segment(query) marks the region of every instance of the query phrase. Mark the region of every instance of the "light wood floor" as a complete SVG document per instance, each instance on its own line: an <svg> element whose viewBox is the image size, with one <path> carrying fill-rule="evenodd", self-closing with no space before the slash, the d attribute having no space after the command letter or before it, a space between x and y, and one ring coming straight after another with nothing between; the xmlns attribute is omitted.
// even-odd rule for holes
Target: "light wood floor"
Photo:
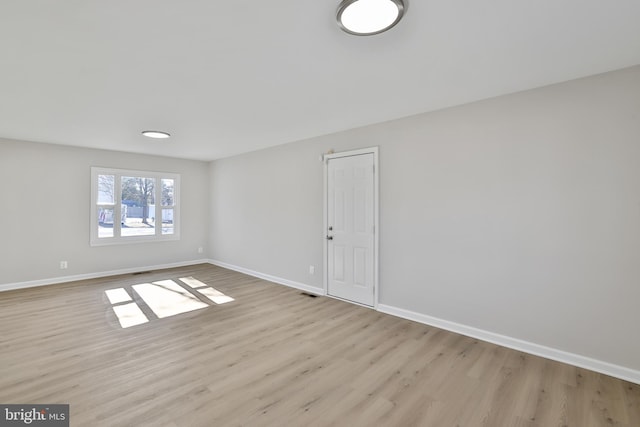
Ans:
<svg viewBox="0 0 640 427"><path fill-rule="evenodd" d="M296 290L209 265L196 266L0 293L0 403L70 403L72 426L432 426L436 427L475 426L497 427L526 426L640 426L640 386L578 368L532 356L325 297L311 298ZM153 313L139 301L151 322L122 330L103 291L146 282L192 276L236 299L232 302L162 319L153 318Z"/></svg>

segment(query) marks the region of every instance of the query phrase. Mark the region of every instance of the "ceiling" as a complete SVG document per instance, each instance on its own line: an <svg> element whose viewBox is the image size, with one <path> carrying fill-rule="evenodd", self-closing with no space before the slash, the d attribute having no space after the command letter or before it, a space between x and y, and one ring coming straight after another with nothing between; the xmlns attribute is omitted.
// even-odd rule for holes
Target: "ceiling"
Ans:
<svg viewBox="0 0 640 427"><path fill-rule="evenodd" d="M640 0L411 0L401 23L386 33L368 37L351 36L341 31L333 20L339 0L207 0L112 0L108 1L86 0L1 0L0 5L0 137L7 138L205 160L211 160L348 129L640 64ZM169 140L150 140L139 133L147 129L165 130L173 135Z"/></svg>

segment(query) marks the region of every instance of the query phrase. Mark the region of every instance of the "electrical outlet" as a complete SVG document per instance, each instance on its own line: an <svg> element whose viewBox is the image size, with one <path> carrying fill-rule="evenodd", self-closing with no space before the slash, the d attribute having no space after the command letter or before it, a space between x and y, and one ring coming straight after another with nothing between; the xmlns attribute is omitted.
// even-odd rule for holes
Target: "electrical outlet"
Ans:
<svg viewBox="0 0 640 427"><path fill-rule="evenodd" d="M203 252L203 247L198 247L198 250L197 250L199 254L202 254Z"/></svg>
<svg viewBox="0 0 640 427"><path fill-rule="evenodd" d="M311 265L309 267L309 273L310 275L314 275L315 273L315 266Z"/></svg>
<svg viewBox="0 0 640 427"><path fill-rule="evenodd" d="M60 261L60 269L67 269L68 267L68 262L66 261Z"/></svg>

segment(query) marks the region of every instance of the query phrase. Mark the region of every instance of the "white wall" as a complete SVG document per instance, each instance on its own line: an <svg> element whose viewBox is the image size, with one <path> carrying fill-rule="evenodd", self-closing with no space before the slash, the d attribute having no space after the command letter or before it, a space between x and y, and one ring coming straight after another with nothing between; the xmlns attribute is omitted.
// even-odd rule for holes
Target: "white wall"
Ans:
<svg viewBox="0 0 640 427"><path fill-rule="evenodd" d="M208 164L201 162L115 152L0 139L0 181L2 185L0 208L0 287L4 284L20 283L149 266L185 262L207 257L196 252L198 247L208 248ZM90 166L171 172L181 173L181 240L175 241L113 246L93 247L89 246L90 218ZM60 260L68 260L68 270L59 270Z"/></svg>
<svg viewBox="0 0 640 427"><path fill-rule="evenodd" d="M211 258L225 263L321 288L321 274L308 275L309 264L322 271L322 186L323 166L317 157L331 148L337 151L374 146L380 146L380 303L640 371L640 341L638 337L640 290L640 66L606 74L299 142L214 162L210 164L211 206Z"/></svg>

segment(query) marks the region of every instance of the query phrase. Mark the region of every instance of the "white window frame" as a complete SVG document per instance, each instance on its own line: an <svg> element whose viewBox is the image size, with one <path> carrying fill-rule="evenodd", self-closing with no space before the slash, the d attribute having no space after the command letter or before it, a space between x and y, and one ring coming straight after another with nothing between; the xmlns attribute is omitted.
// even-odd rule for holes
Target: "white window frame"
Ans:
<svg viewBox="0 0 640 427"><path fill-rule="evenodd" d="M97 246L131 244L164 241L174 241L180 239L180 175L175 173L151 171L132 170L98 167L91 167L91 193L90 246ZM121 209L116 208L121 205L122 187L122 176L129 177L154 178L156 183L154 188L155 210L154 218L160 218L160 221L155 220L155 235L133 236L121 236ZM114 233L113 237L99 237L98 208L106 204L98 203L99 187L98 175L111 175L115 177L114 187L115 191L113 209L113 227ZM162 206L162 179L174 179L173 207ZM173 234L162 234L162 208L173 208Z"/></svg>

